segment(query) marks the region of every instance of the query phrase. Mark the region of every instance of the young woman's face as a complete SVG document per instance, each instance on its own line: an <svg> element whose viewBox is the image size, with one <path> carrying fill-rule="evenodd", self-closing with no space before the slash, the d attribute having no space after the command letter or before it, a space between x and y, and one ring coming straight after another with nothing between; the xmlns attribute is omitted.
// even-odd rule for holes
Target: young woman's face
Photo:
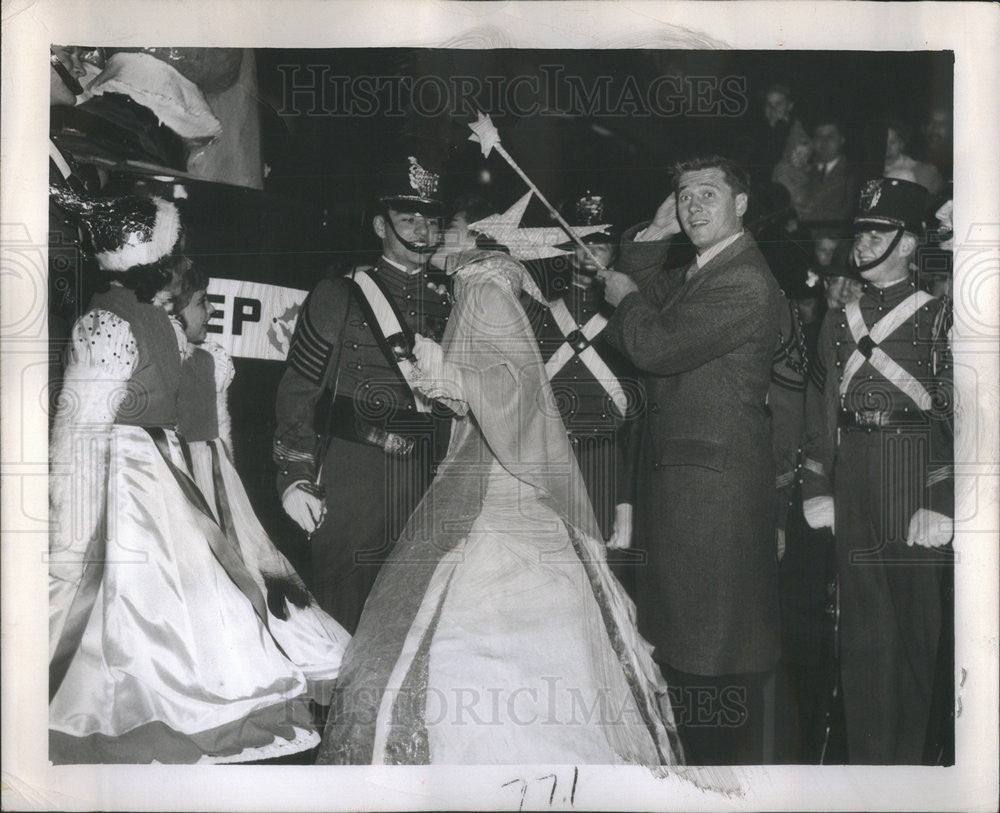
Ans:
<svg viewBox="0 0 1000 813"><path fill-rule="evenodd" d="M180 315L188 341L198 344L204 342L207 337L207 329L209 320L213 312L213 308L209 305L206 289L201 289L193 294L187 306L181 310Z"/></svg>

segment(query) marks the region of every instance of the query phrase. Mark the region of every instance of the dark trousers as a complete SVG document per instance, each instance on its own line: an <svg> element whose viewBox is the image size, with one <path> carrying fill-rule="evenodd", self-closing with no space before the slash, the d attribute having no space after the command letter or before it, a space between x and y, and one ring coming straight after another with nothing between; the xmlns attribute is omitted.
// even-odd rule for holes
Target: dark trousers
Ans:
<svg viewBox="0 0 1000 813"><path fill-rule="evenodd" d="M310 539L310 567L301 574L320 606L353 634L356 630L366 600L381 567L430 481L429 466L418 448L409 458L388 457L379 447L332 438L323 473L327 511L325 519Z"/></svg>
<svg viewBox="0 0 1000 813"><path fill-rule="evenodd" d="M912 484L920 481L923 454L920 444L904 435L844 431L838 451L836 491L836 545L840 590L841 623L840 658L849 758L850 764L921 764L928 730L943 620L941 581L951 562L951 551L905 546L909 519L920 504L921 491ZM951 668L953 652L944 652L947 673Z"/></svg>
<svg viewBox="0 0 1000 813"><path fill-rule="evenodd" d="M764 763L764 739L767 710L764 687L772 672L705 676L682 672L660 662L660 667L668 683L668 692L688 765L751 765Z"/></svg>

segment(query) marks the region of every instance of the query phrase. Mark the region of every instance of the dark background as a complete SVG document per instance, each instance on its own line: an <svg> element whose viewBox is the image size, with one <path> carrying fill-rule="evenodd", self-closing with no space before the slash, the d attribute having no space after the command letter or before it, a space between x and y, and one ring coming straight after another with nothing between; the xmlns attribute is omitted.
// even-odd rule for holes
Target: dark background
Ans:
<svg viewBox="0 0 1000 813"><path fill-rule="evenodd" d="M953 55L949 52L900 52L622 51L371 49L326 51L264 49L257 53L264 118L264 157L271 169L266 188L309 201L326 212L327 227L341 249L365 247L359 240L361 207L370 192L373 164L401 135L417 133L450 142L451 190L463 192L475 187L479 168L490 169L492 201L502 210L526 190L499 155L483 160L476 145L467 141L471 111L458 109L458 100L440 106L432 96L425 108L449 108L439 115L398 115L387 97L371 116L350 115L336 99L333 77L420 77L493 76L505 87L515 77L534 77L543 88L547 77L541 66L558 66L590 88L599 76L609 76L612 103L630 76L642 90L658 77L671 76L688 85L704 78L744 82L747 102L742 111L699 114L693 109L674 115L642 115L614 109L591 116L579 100L563 96L545 110L546 95L523 92L522 99L542 101L543 110L524 116L502 96L488 109L509 152L554 204L589 187L613 199L619 220L628 223L647 217L663 197L671 163L692 153L711 151L746 160L761 115L762 95L772 81L790 84L796 103L794 113L807 128L819 116L834 115L844 122L851 160L869 163L864 144L865 124L892 113L917 128L933 107L952 107ZM291 85L316 85L315 77L328 80L328 92L311 110L307 95L290 95ZM541 207L529 211L535 220L545 220ZM915 142L909 152L920 152Z"/></svg>

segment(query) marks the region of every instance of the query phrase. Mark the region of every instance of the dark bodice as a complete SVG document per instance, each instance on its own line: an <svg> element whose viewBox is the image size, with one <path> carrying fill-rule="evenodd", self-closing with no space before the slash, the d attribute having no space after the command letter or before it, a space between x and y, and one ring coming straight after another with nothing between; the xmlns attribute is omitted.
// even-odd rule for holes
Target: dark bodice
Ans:
<svg viewBox="0 0 1000 813"><path fill-rule="evenodd" d="M181 369L181 359L176 336L166 311L151 304L138 303L132 290L113 286L106 292L96 294L91 300L90 309L106 310L120 317L129 324L135 341L138 358L133 374L126 384L127 394L116 415L116 422L122 425L173 427L177 424L177 403Z"/></svg>

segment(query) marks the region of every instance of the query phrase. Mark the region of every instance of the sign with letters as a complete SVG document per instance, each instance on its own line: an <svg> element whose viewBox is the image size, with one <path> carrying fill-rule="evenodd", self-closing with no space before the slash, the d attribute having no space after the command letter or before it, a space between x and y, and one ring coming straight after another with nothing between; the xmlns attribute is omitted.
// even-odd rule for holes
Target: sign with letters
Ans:
<svg viewBox="0 0 1000 813"><path fill-rule="evenodd" d="M308 293L303 290L262 283L227 279L212 278L208 287L208 298L215 312L209 322L208 331L211 338L221 344L231 356L238 358L285 361L301 305Z"/></svg>

